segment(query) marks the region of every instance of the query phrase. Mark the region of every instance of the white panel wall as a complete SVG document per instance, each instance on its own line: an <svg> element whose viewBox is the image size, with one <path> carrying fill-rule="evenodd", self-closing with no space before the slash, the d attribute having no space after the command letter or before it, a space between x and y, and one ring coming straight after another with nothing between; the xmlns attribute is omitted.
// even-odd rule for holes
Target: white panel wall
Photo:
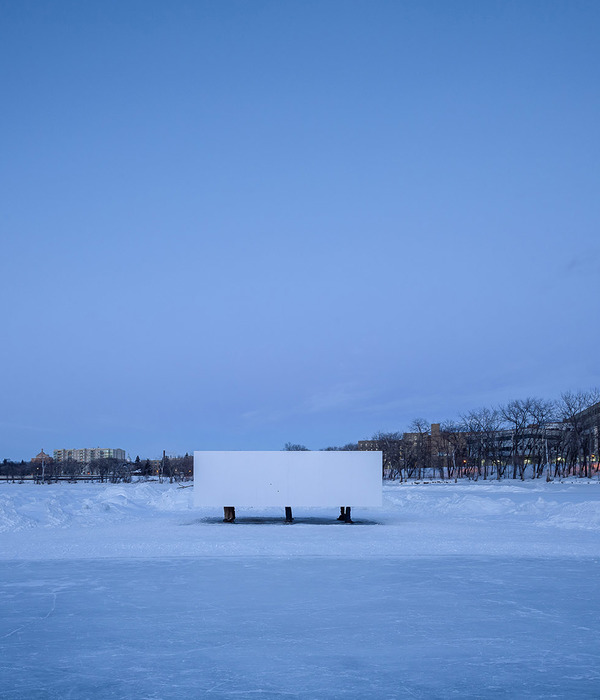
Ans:
<svg viewBox="0 0 600 700"><path fill-rule="evenodd" d="M194 456L194 501L197 506L382 506L382 452L269 451L233 452L195 451Z"/></svg>

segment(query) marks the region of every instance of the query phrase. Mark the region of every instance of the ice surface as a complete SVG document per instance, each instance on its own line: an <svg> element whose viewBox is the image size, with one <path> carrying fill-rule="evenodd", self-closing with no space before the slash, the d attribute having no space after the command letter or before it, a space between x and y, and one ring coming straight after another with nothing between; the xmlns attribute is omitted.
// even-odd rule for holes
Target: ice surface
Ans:
<svg viewBox="0 0 600 700"><path fill-rule="evenodd" d="M298 509L295 523L287 526L279 509L240 510L237 525L222 524L220 510L193 509L190 490L154 483L123 485L0 485L0 697L14 700L44 698L551 698L598 698L600 694L600 486L595 482L503 484L387 485L383 510L357 510L355 526L334 521L337 514L323 509Z"/></svg>

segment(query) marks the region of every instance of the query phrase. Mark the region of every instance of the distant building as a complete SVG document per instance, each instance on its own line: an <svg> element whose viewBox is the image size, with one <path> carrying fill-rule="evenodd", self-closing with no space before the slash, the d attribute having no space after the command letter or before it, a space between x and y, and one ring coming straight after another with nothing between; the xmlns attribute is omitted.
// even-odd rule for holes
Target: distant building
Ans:
<svg viewBox="0 0 600 700"><path fill-rule="evenodd" d="M396 472L401 462L403 455L403 440L387 437L358 441L357 447L359 451L380 451L382 455L383 478L395 478Z"/></svg>
<svg viewBox="0 0 600 700"><path fill-rule="evenodd" d="M35 457L31 459L31 463L34 465L45 463L46 464L50 464L53 462L53 458L44 452L43 448Z"/></svg>
<svg viewBox="0 0 600 700"><path fill-rule="evenodd" d="M388 447L390 443L394 443L400 446L402 441L400 440L370 439L372 440L362 440L358 441L358 451L383 451Z"/></svg>
<svg viewBox="0 0 600 700"><path fill-rule="evenodd" d="M600 402L597 402L580 413L578 417L580 418L585 432L589 437L589 449L591 453L591 459L597 468L600 461Z"/></svg>
<svg viewBox="0 0 600 700"><path fill-rule="evenodd" d="M88 464L93 461L99 459L115 458L124 461L126 460L126 454L123 449L113 448L98 448L66 449L53 450L54 460L58 462L74 461L84 464Z"/></svg>

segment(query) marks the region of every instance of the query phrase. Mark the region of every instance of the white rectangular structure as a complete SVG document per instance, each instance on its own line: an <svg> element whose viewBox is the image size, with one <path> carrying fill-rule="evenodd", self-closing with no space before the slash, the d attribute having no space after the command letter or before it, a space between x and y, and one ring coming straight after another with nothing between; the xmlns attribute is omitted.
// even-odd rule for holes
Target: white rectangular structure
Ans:
<svg viewBox="0 0 600 700"><path fill-rule="evenodd" d="M382 452L368 451L194 451L194 502L196 506L328 506L382 506Z"/></svg>

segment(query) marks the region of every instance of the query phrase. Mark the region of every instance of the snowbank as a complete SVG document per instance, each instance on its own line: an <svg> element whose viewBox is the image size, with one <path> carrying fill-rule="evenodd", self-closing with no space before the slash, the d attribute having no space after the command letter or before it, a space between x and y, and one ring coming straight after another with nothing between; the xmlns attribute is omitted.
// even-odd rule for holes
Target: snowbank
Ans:
<svg viewBox="0 0 600 700"><path fill-rule="evenodd" d="M193 508L193 488L182 488L175 484L144 482L129 484L0 484L0 559L46 559L63 558L267 555L370 557L454 554L467 555L486 554L536 556L600 555L600 483L587 481L566 482L385 484L383 509L356 509L354 526L336 522L336 512L322 508L294 510L295 523L286 525L280 508L239 509L236 525L228 526L221 523L222 510L213 508Z"/></svg>

